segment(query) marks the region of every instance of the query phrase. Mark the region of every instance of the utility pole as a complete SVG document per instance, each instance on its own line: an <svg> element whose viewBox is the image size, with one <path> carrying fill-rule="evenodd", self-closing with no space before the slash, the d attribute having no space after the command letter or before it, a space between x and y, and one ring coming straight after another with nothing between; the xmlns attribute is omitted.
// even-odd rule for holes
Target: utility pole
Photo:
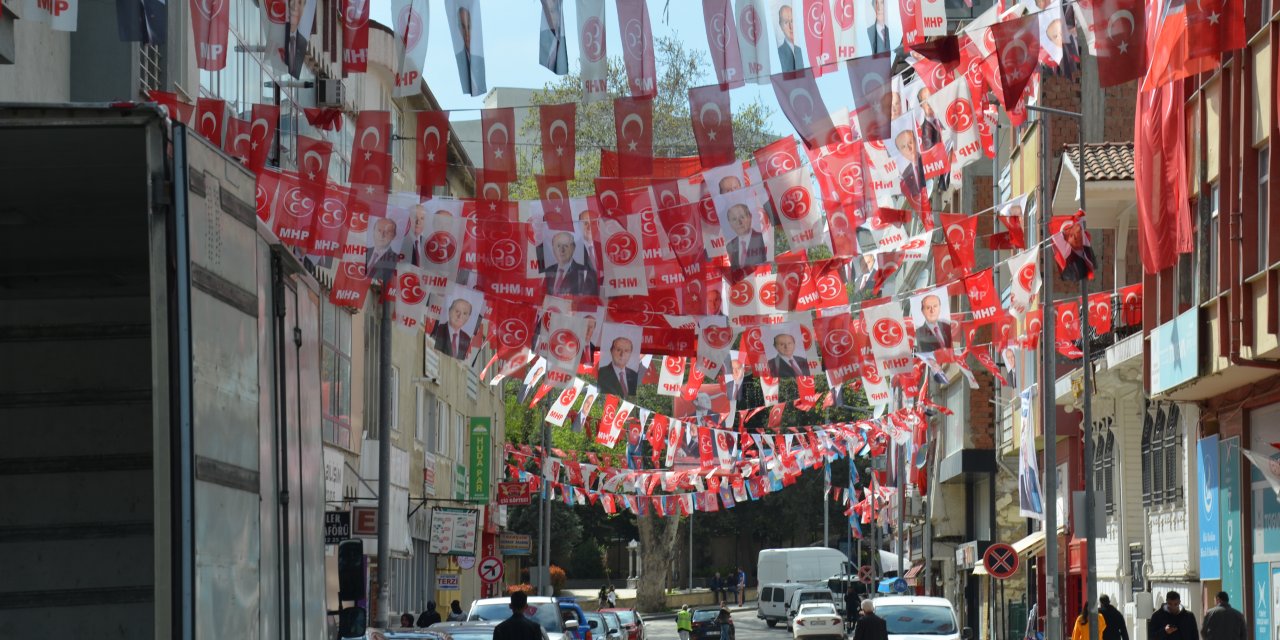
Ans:
<svg viewBox="0 0 1280 640"><path fill-rule="evenodd" d="M391 451L391 433L393 390L391 383L392 366L391 361L392 313L391 302L384 298L382 304L379 335L379 404L378 477L378 530L377 534L378 548L378 598L375 612L370 617L371 621L385 629L391 629L393 623L389 604L390 590L390 531L391 503L390 499ZM389 287L390 273L383 276L383 287Z"/></svg>
<svg viewBox="0 0 1280 640"><path fill-rule="evenodd" d="M544 514L542 518L543 527L541 531L540 552L541 559L545 561L541 567L543 579L538 591L540 595L549 596L553 595L549 572L550 558L551 503L548 483L544 477L544 490L541 508ZM542 446L544 458L550 453L550 428L544 419L541 423L542 435Z"/></svg>
<svg viewBox="0 0 1280 640"><path fill-rule="evenodd" d="M1040 176L1038 214L1040 218L1040 239L1042 246L1040 261L1040 271L1043 284L1041 310L1041 370L1039 389L1044 435L1044 521L1046 546L1045 561L1045 640L1062 640L1062 629L1060 599L1057 593L1058 569L1056 446L1056 406L1054 392L1056 379L1055 364L1055 323L1050 312L1053 304L1053 275L1055 268L1052 243L1048 241L1050 234L1050 213L1051 199L1048 194L1049 133L1045 117L1040 117Z"/></svg>

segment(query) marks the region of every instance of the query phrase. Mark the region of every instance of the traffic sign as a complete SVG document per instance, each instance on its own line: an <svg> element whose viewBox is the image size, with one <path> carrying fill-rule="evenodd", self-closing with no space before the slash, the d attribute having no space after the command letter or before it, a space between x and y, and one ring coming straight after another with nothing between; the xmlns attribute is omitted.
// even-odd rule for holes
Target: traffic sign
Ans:
<svg viewBox="0 0 1280 640"><path fill-rule="evenodd" d="M900 594L904 594L908 592L909 587L905 579L901 578L897 578L892 585L892 590L896 593Z"/></svg>
<svg viewBox="0 0 1280 640"><path fill-rule="evenodd" d="M858 575L861 582L865 584L869 584L873 582L874 578L873 574L875 569L870 565L862 565L859 569Z"/></svg>
<svg viewBox="0 0 1280 640"><path fill-rule="evenodd" d="M485 583L492 583L500 581L504 574L504 567L500 558L493 556L487 556L479 564L477 568L478 574Z"/></svg>
<svg viewBox="0 0 1280 640"><path fill-rule="evenodd" d="M983 554L983 563L988 573L994 578L1003 580L1009 578L1018 570L1020 562L1016 550L1007 543L992 543Z"/></svg>
<svg viewBox="0 0 1280 640"><path fill-rule="evenodd" d="M353 526L352 531L353 536L368 537L376 537L378 534L378 511L376 506L367 506L353 505L351 509Z"/></svg>

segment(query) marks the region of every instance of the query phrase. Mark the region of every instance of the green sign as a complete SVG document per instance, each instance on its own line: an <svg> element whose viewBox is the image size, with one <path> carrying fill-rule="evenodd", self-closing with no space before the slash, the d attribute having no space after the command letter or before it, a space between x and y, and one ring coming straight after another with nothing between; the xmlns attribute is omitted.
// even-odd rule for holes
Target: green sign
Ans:
<svg viewBox="0 0 1280 640"><path fill-rule="evenodd" d="M490 495L490 460L491 438L491 419L487 417L472 417L470 424L470 448L469 455L468 494L467 499L472 502L488 503Z"/></svg>
<svg viewBox="0 0 1280 640"><path fill-rule="evenodd" d="M1230 593L1244 593L1242 524L1241 515L1241 495L1240 440L1237 436L1221 440L1219 447L1219 506L1221 513L1219 525L1220 554L1222 589Z"/></svg>

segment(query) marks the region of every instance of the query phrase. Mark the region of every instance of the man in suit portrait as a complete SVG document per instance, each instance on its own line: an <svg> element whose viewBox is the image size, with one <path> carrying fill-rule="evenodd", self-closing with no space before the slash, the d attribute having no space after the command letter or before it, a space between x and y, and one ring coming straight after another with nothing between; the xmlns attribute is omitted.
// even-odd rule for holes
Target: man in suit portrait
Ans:
<svg viewBox="0 0 1280 640"><path fill-rule="evenodd" d="M471 335L464 330L470 320L473 310L472 304L464 298L457 298L450 305L447 312L448 323L437 323L433 336L435 340L435 349L442 354L458 359L464 359L469 351Z"/></svg>
<svg viewBox="0 0 1280 640"><path fill-rule="evenodd" d="M804 67L804 56L803 51L796 43L795 35L793 10L790 4L783 4L778 10L778 23L780 31L783 36L783 41L779 43L778 51L782 72L793 72Z"/></svg>
<svg viewBox="0 0 1280 640"><path fill-rule="evenodd" d="M913 200L918 198L925 185L925 179L922 159L917 149L914 132L908 129L904 129L895 136L895 146L906 163L901 172L901 184L904 194Z"/></svg>
<svg viewBox="0 0 1280 640"><path fill-rule="evenodd" d="M928 101L931 96L929 89L925 86L918 91L918 99L923 115L920 127L920 142L922 150L928 150L941 141L942 127L932 106Z"/></svg>
<svg viewBox="0 0 1280 640"><path fill-rule="evenodd" d="M484 63L483 56L472 54L471 31L471 13L468 7L458 7L457 16L457 24L459 31L461 48L456 54L457 64L463 92L473 96L482 95L486 90Z"/></svg>
<svg viewBox="0 0 1280 640"><path fill-rule="evenodd" d="M576 241L572 233L565 231L556 232L552 239L552 257L556 260L543 271L546 287L546 294L560 296L570 295L575 296L584 294L583 290L586 282L586 269L580 264L573 260L576 249Z"/></svg>
<svg viewBox="0 0 1280 640"><path fill-rule="evenodd" d="M561 0L541 0L542 14L542 28L540 34L539 61L545 67L558 75L563 75L568 72L566 44L563 23L563 9Z"/></svg>
<svg viewBox="0 0 1280 640"><path fill-rule="evenodd" d="M1093 278L1096 261L1095 255L1090 245L1086 242L1084 230L1077 221L1066 222L1059 232L1063 241L1055 241L1055 249L1058 253L1059 260L1062 270L1061 276L1063 280L1072 281L1079 281Z"/></svg>
<svg viewBox="0 0 1280 640"><path fill-rule="evenodd" d="M872 0L872 6L875 17L875 23L868 27L867 31L872 50L872 55L890 52L891 48L889 40L889 30L886 22L884 0Z"/></svg>
<svg viewBox="0 0 1280 640"><path fill-rule="evenodd" d="M631 339L621 336L614 339L610 346L610 363L606 366L601 366L597 377L598 385L601 392L624 398L633 397L639 382L638 371L628 366L634 347Z"/></svg>
<svg viewBox="0 0 1280 640"><path fill-rule="evenodd" d="M732 229L736 236L726 244L726 251L729 255L731 268L735 270L749 268L763 264L767 261L767 254L763 234L754 230L752 226L752 214L747 205L740 203L730 207L726 216Z"/></svg>
<svg viewBox="0 0 1280 640"><path fill-rule="evenodd" d="M795 358L796 342L795 337L788 333L780 333L773 338L773 345L778 355L768 361L768 368L771 376L778 378L794 378L798 376L811 376L808 365L804 358Z"/></svg>
<svg viewBox="0 0 1280 640"><path fill-rule="evenodd" d="M368 249L366 256L366 268L373 277L384 279L394 270L399 259L399 253L392 245L396 235L397 228L395 222L389 218L384 217L378 219L375 225L373 237L374 245Z"/></svg>
<svg viewBox="0 0 1280 640"><path fill-rule="evenodd" d="M952 329L950 321L940 320L941 310L940 296L931 293L921 297L920 310L924 320L924 324L916 329L916 352L930 352L943 348L952 349Z"/></svg>
<svg viewBox="0 0 1280 640"><path fill-rule="evenodd" d="M402 243L401 253L405 256L405 260L415 267L419 267L423 265L422 253L425 243L426 218L427 214L424 207L420 204L414 206L410 214L411 230Z"/></svg>

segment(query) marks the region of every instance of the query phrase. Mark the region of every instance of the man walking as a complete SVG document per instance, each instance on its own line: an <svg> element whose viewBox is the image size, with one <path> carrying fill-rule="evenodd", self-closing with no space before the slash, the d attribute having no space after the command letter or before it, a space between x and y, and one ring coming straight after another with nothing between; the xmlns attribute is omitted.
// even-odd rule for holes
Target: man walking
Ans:
<svg viewBox="0 0 1280 640"><path fill-rule="evenodd" d="M676 616L677 628L680 640L689 640L692 632L692 613L689 609L688 604L684 604Z"/></svg>
<svg viewBox="0 0 1280 640"><path fill-rule="evenodd" d="M1148 622L1148 640L1199 640L1196 620L1193 614L1182 607L1179 594L1175 591L1168 591L1166 598L1166 604L1153 613Z"/></svg>
<svg viewBox="0 0 1280 640"><path fill-rule="evenodd" d="M887 626L885 621L874 613L874 603L870 598L861 602L862 614L857 623L854 630L853 640L887 640Z"/></svg>
<svg viewBox="0 0 1280 640"><path fill-rule="evenodd" d="M499 623L494 629L493 636L494 640L542 640L543 632L539 624L525 617L524 612L528 605L527 596L522 590L512 593L509 606L513 614L506 621Z"/></svg>
<svg viewBox="0 0 1280 640"><path fill-rule="evenodd" d="M1216 606L1205 613L1201 635L1204 640L1244 640L1246 633L1246 623L1244 615L1229 604L1229 595L1225 592L1219 592L1216 597Z"/></svg>
<svg viewBox="0 0 1280 640"><path fill-rule="evenodd" d="M1102 640L1129 640L1128 630L1123 616L1111 603L1109 596L1102 594L1099 598L1099 613L1103 618L1105 625L1101 627L1102 633Z"/></svg>
<svg viewBox="0 0 1280 640"><path fill-rule="evenodd" d="M739 566L737 574L737 582L736 586L737 596L737 602L738 606L743 606L745 603L745 595L747 579L745 571Z"/></svg>

